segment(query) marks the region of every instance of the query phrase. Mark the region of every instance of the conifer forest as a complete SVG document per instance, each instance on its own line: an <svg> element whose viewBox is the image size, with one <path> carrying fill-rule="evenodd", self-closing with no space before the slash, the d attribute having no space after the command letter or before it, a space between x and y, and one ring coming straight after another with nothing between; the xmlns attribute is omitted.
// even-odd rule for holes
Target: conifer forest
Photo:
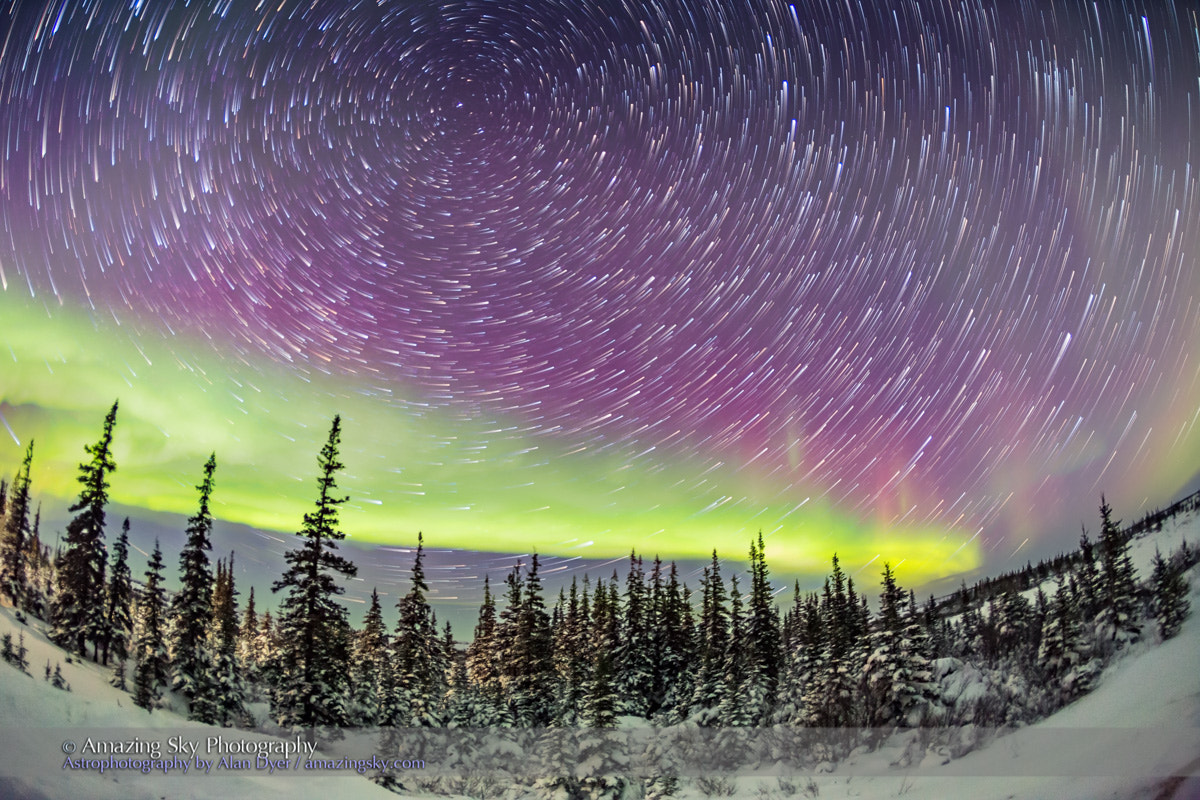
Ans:
<svg viewBox="0 0 1200 800"><path fill-rule="evenodd" d="M782 591L772 583L763 536L749 542L745 569L730 567L715 553L695 588L681 581L675 564L631 552L624 574L585 576L551 598L543 591L537 555L516 564L494 586L487 576L473 636L463 644L438 624L423 566L424 537L419 537L393 631L385 625L378 590L359 621L338 599L357 566L338 549L345 535L339 522L342 419L335 417L316 460L315 502L301 521L269 600L237 590L235 558L212 553L212 499L220 484L216 453L200 467L195 512L186 522L186 542L179 554L164 554L157 543L143 571L130 565L130 521L109 520L106 509L117 470L112 447L118 431L118 403L114 403L95 442L84 445L71 521L54 552L43 541L31 472L36 447L31 441L15 477L0 484L2 594L22 618L43 620L66 655L111 668L111 682L151 715L174 695L192 720L231 728L305 730L337 739L345 729L513 730L612 729L633 718L659 728L886 730L974 725L993 729L1035 721L1088 693L1109 660L1143 636L1170 639L1189 612L1185 572L1200 556L1193 546L1155 555L1151 575L1138 575L1129 556L1130 539L1174 514L1198 509L1200 494L1124 528L1101 497L1095 540L1084 530L1076 551L924 601L898 584L891 564L882 564L874 585L855 584L834 553L820 591ZM619 779L561 779L537 785L572 796L623 796ZM984 688L970 703L948 702L938 690L954 672L974 674ZM24 644L5 637L3 658L25 672ZM819 753L835 761L860 741L852 737ZM666 797L675 779L654 778L646 786Z"/></svg>

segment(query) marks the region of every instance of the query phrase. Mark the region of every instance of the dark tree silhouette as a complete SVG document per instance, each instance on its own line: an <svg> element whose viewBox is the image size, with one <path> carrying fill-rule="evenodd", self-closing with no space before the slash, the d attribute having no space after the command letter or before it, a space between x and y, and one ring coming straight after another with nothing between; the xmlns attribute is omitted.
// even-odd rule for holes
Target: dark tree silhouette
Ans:
<svg viewBox="0 0 1200 800"><path fill-rule="evenodd" d="M87 641L102 638L105 626L104 603L106 566L104 540L110 474L117 469L112 454L112 441L118 406L115 402L105 418L101 437L95 445L85 445L85 452L92 458L79 466L78 482L83 485L79 498L68 510L77 515L68 523L53 613L54 639L61 645L74 650L84 657ZM97 647L93 654L95 660L100 660Z"/></svg>
<svg viewBox="0 0 1200 800"><path fill-rule="evenodd" d="M348 718L348 669L349 627L346 610L334 598L345 590L335 582L337 576L354 577L358 570L351 561L337 554L337 542L346 536L339 528L338 509L348 498L337 494L336 473L344 468L338 453L341 434L341 417L335 415L327 441L318 457L318 497L315 510L304 516L302 529L296 534L304 539L301 546L284 554L288 568L271 589L275 592L287 589L288 593L282 604L280 617L281 641L280 665L282 673L278 689L273 696L273 711L279 725L312 727L344 725Z"/></svg>

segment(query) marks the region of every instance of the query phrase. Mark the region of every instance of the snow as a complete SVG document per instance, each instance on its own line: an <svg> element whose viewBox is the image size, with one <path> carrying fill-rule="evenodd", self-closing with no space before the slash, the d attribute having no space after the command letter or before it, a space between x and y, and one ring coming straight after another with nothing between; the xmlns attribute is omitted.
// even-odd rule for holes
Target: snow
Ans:
<svg viewBox="0 0 1200 800"><path fill-rule="evenodd" d="M703 800L731 790L734 797L774 800L796 797L932 800L951 797L990 799L1059 798L1066 800L1186 800L1200 797L1200 565L1189 570L1191 611L1177 637L1160 644L1153 633L1126 651L1100 677L1093 691L1043 721L1005 734L973 752L951 760L948 751L919 747L917 731L899 732L875 753L862 750L819 774L742 776L737 778L683 779L675 796L685 800ZM8 607L0 610L0 633L24 631L31 677L0 662L0 797L113 799L288 796L293 800L326 800L331 797L394 798L398 796L353 773L239 771L174 773L117 771L96 772L65 769L62 742L109 738L165 742L174 735L203 743L210 735L265 743L269 736L190 723L170 710L145 711L134 706L130 695L108 686L110 670L87 662L67 663L64 653L44 638L41 623L19 624ZM1132 554L1140 580L1147 579L1156 544L1166 555L1183 541L1200 542L1200 515L1171 520L1163 531L1133 541ZM57 690L41 678L48 658L52 668L59 663L72 691ZM969 675L959 674L954 693L968 696L979 688ZM641 728L645 721L622 717L621 729ZM960 731L960 742L988 734L973 729ZM954 665L938 664L946 672Z"/></svg>
<svg viewBox="0 0 1200 800"><path fill-rule="evenodd" d="M0 608L0 633L12 632L15 648L19 631L24 631L31 675L24 675L6 663L0 662L0 797L27 800L54 800L58 798L94 798L98 800L154 800L158 798L261 797L284 793L292 800L325 800L341 796L394 799L398 796L351 772L340 776L260 771L213 771L206 775L193 764L185 775L179 768L169 773L157 772L75 770L64 768L63 742L71 740L80 748L87 739L128 741L135 738L160 743L162 757L169 760L168 741L174 735L199 743L201 755L208 736L264 742L271 737L192 723L167 709L148 712L135 706L130 695L108 685L111 669L87 662L66 663L66 654L43 636L41 623L31 618L27 627L16 621L11 608ZM71 691L58 690L42 678L48 658L52 669L59 663ZM129 757L146 759L145 754Z"/></svg>

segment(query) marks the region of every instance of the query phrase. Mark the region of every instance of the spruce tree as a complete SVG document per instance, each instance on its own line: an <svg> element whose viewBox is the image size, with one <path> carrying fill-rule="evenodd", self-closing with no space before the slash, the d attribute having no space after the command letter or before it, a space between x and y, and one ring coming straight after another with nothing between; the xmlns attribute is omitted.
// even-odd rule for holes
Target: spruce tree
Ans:
<svg viewBox="0 0 1200 800"><path fill-rule="evenodd" d="M720 702L729 634L725 589L720 573L718 556L714 548L711 566L704 569L701 587L702 601L698 648L698 664L691 703L692 713L700 724L710 724L716 720L714 712Z"/></svg>
<svg viewBox="0 0 1200 800"><path fill-rule="evenodd" d="M266 609L261 616L253 646L253 662L259 681L267 690L269 696L273 697L276 689L281 683L282 670L281 659L281 649L277 632L277 627L270 611Z"/></svg>
<svg viewBox="0 0 1200 800"><path fill-rule="evenodd" d="M696 649L692 610L687 587L679 582L676 563L671 562L665 587L661 592L660 609L655 616L658 622L654 630L655 638L654 650L656 667L655 694L662 712L662 721L667 724L680 723L687 712L693 689L691 681Z"/></svg>
<svg viewBox="0 0 1200 800"><path fill-rule="evenodd" d="M899 650L902 627L901 606L902 596L889 563L885 562L882 575L879 614L869 644L870 653L864 665L863 680L863 698L865 702L865 721L868 726L876 727L899 722L901 713L907 710L901 707L901 698L897 696L896 677L900 671L903 657Z"/></svg>
<svg viewBox="0 0 1200 800"><path fill-rule="evenodd" d="M864 659L861 649L861 613L857 600L852 600L848 590L850 583L841 568L838 558L834 553L831 575L825 582L819 608L821 637L821 647L813 665L813 675L806 688L804 697L805 719L810 724L825 727L841 727L856 723L858 677L861 671L860 665Z"/></svg>
<svg viewBox="0 0 1200 800"><path fill-rule="evenodd" d="M255 644L258 634L259 621L255 603L255 588L251 586L241 624L238 631L237 654L237 659L245 676L247 685L251 686L259 679L257 662L255 656Z"/></svg>
<svg viewBox="0 0 1200 800"><path fill-rule="evenodd" d="M601 579L597 584L591 610L591 634L590 651L592 656L582 709L582 721L587 727L610 728L615 725L617 700L612 657L618 643L617 598L615 587L611 596Z"/></svg>
<svg viewBox="0 0 1200 800"><path fill-rule="evenodd" d="M30 474L34 443L30 440L21 467L18 471L12 486L12 497L6 509L0 513L4 518L2 550L0 548L0 566L3 576L2 589L10 598L14 607L20 610L29 608L27 572L27 548L30 536L30 508L31 504L30 489L31 481Z"/></svg>
<svg viewBox="0 0 1200 800"><path fill-rule="evenodd" d="M723 672L719 688L719 700L715 717L721 725L731 727L744 727L754 722L754 714L760 710L762 696L749 698L752 702L746 703L746 681L749 676L748 651L750 647L748 631L736 574L731 576L729 618L729 633L723 663Z"/></svg>
<svg viewBox="0 0 1200 800"><path fill-rule="evenodd" d="M125 662L129 654L129 637L132 630L131 603L133 598L131 572L128 563L128 539L130 522L127 517L123 523L121 532L113 548L112 563L106 601L106 625L107 631L104 660L107 663L110 652L120 662Z"/></svg>
<svg viewBox="0 0 1200 800"><path fill-rule="evenodd" d="M335 415L327 441L318 457L318 497L314 511L304 515L302 529L296 534L304 540L299 547L284 554L288 568L272 587L273 592L288 590L280 612L280 679L273 696L273 713L279 725L309 727L342 725L348 721L347 696L348 625L346 609L334 599L345 590L335 582L335 576L354 577L357 573L356 565L336 553L336 543L346 536L339 528L338 509L348 498L337 495L336 473L345 467L339 460L338 450L341 434L341 417Z"/></svg>
<svg viewBox="0 0 1200 800"><path fill-rule="evenodd" d="M1086 528L1082 528L1078 559L1075 570L1077 591L1076 596L1077 610L1081 619L1086 620L1089 625L1100 610L1099 596L1103 590L1103 582L1096 566L1095 546L1088 536Z"/></svg>
<svg viewBox="0 0 1200 800"><path fill-rule="evenodd" d="M384 677L388 668L388 637L384 623L377 590L373 589L370 604L364 618L363 628L356 637L351 668L351 680L355 702L358 724L369 726L377 725L380 718L383 693L386 684Z"/></svg>
<svg viewBox="0 0 1200 800"><path fill-rule="evenodd" d="M209 643L209 632L212 621L213 576L209 564L213 523L210 502L214 486L215 454L211 454L204 466L202 482L196 487L199 493L198 512L187 521L186 541L180 555L180 572L181 588L172 603L172 663L174 675L173 687L186 697L192 712L197 696L209 685L214 658Z"/></svg>
<svg viewBox="0 0 1200 800"><path fill-rule="evenodd" d="M626 579L624 614L620 647L614 658L617 671L617 682L618 707L620 714L645 717L650 714L654 691L654 656L651 650L651 633L656 627L656 622L652 617L653 609L648 602L641 559L631 551L629 569Z"/></svg>
<svg viewBox="0 0 1200 800"><path fill-rule="evenodd" d="M400 727L426 727L440 725L439 708L441 698L437 691L440 681L436 674L440 664L438 634L432 611L426 597L429 588L425 580L423 566L423 535L418 533L418 544L412 568L409 591L397 603L399 617L392 645L391 680L386 689L388 695L383 723Z"/></svg>
<svg viewBox="0 0 1200 800"><path fill-rule="evenodd" d="M751 542L750 555L751 583L746 622L747 668L746 684L743 690L743 702L749 706L749 714L753 722L765 722L777 700L778 682L783 668L780 623L777 611L773 602L768 570L765 559L763 536L760 531L756 542Z"/></svg>
<svg viewBox="0 0 1200 800"><path fill-rule="evenodd" d="M145 587L138 602L139 618L134 645L134 650L137 660L134 684L134 703L148 711L152 711L166 682L168 661L165 632L165 603L162 576L163 563L161 550L157 541L148 563Z"/></svg>
<svg viewBox="0 0 1200 800"><path fill-rule="evenodd" d="M1169 560L1163 558L1157 548L1152 564L1151 588L1152 592L1152 605L1160 636L1164 640L1174 637L1179 631L1189 611L1190 603L1187 597L1188 583L1183 574L1182 564L1173 558Z"/></svg>
<svg viewBox="0 0 1200 800"><path fill-rule="evenodd" d="M1139 631L1137 604L1136 576L1128 551L1128 543L1120 531L1120 522L1112 520L1112 509L1102 495L1100 510L1102 522L1100 545L1101 568L1100 573L1103 589L1100 598L1100 611L1097 621L1097 636L1102 641L1116 647L1137 640Z"/></svg>
<svg viewBox="0 0 1200 800"><path fill-rule="evenodd" d="M510 686L515 715L519 725L530 727L544 727L550 724L554 696L553 677L553 651L549 617L545 609L539 573L539 556L534 553L524 582L516 634L511 643L510 655L513 680Z"/></svg>
<svg viewBox="0 0 1200 800"><path fill-rule="evenodd" d="M580 617L578 582L573 578L568 598L561 589L552 622L553 654L557 689L553 716L555 724L564 727L573 727L580 723L586 672L584 667L587 651L582 639L583 621Z"/></svg>
<svg viewBox="0 0 1200 800"><path fill-rule="evenodd" d="M234 557L231 552L228 565L218 560L212 600L213 615L209 638L209 648L213 655L213 667L207 680L206 689L213 719L208 721L224 724L243 718L245 714L246 691L242 668L237 655L239 632L237 620L236 599L237 592L234 577Z"/></svg>
<svg viewBox="0 0 1200 800"><path fill-rule="evenodd" d="M478 727L498 726L505 718L505 708L498 651L498 638L495 602L490 590L490 579L485 575L484 594L473 638L467 649L465 666L468 679L475 692L474 713L471 726Z"/></svg>
<svg viewBox="0 0 1200 800"><path fill-rule="evenodd" d="M1090 690L1098 667L1092 657L1091 639L1085 632L1081 620L1083 616L1083 599L1070 590L1070 582L1060 582L1050 603L1038 654L1038 663L1051 694L1051 710L1074 699Z"/></svg>
<svg viewBox="0 0 1200 800"><path fill-rule="evenodd" d="M78 482L83 486L78 499L68 510L76 516L68 523L53 613L54 640L84 657L88 640L95 642L103 635L106 620L104 615L105 575L106 568L104 538L110 474L117 469L112 453L112 441L118 406L115 401L105 418L101 437L95 445L85 445L85 452L91 457L88 462L80 464ZM99 661L99 650L94 645L93 658Z"/></svg>

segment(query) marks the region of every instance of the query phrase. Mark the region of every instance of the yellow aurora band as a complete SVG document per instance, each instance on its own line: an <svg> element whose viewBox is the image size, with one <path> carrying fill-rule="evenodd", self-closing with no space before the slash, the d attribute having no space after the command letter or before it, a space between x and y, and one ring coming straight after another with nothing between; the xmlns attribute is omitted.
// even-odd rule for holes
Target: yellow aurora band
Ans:
<svg viewBox="0 0 1200 800"><path fill-rule="evenodd" d="M0 467L7 475L17 467L28 439L35 438L34 489L47 503L68 504L77 493L76 468L114 398L121 401L114 446L118 469L112 484L112 500L127 506L184 515L193 514L201 466L210 451L219 459L214 510L219 519L283 533L294 532L313 501L316 456L335 412L344 417L341 488L351 499L343 513L343 529L359 543L410 544L420 529L439 547L607 558L622 557L632 549L669 558L705 558L716 548L723 559L745 559L751 537L763 530L771 569L778 575L824 575L834 550L850 570L876 559L900 563L900 572L911 584L971 570L980 565L979 543L963 530L895 529L858 520L815 498L794 497L777 487L737 474L734 467L681 459L668 463L522 431L515 421L480 418L410 402L394 388L372 387L369 381L285 368L261 358L244 360L218 353L211 343L137 335L130 324L98 323L77 312L30 308L0 293L0 412L8 430L0 434Z"/></svg>

